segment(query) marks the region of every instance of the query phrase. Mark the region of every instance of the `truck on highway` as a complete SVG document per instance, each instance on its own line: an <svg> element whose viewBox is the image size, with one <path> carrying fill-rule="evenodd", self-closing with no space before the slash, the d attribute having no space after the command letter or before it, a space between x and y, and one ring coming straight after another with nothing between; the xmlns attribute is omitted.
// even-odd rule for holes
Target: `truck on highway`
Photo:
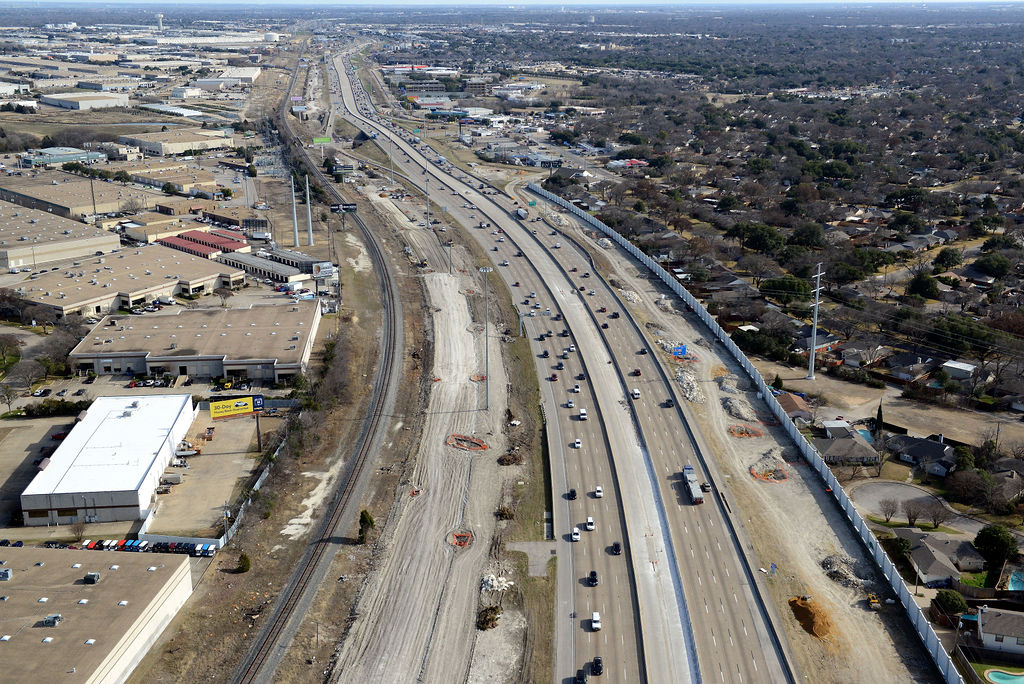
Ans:
<svg viewBox="0 0 1024 684"><path fill-rule="evenodd" d="M523 208L517 208L516 213L517 217L522 220L526 220L529 214L527 210Z"/></svg>
<svg viewBox="0 0 1024 684"><path fill-rule="evenodd" d="M692 503L696 505L704 503L703 493L696 476L693 466L688 464L684 466L683 473L685 483L691 499Z"/></svg>

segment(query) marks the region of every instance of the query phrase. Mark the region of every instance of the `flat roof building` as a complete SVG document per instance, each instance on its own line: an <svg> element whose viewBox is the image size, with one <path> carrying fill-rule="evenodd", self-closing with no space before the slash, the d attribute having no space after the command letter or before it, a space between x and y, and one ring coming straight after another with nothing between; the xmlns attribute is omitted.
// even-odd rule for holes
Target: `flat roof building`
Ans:
<svg viewBox="0 0 1024 684"><path fill-rule="evenodd" d="M0 633L2 637L4 682L30 684L73 677L84 682L125 682L193 592L189 557L166 554L156 558L150 554L106 554L94 551L25 546L0 548L0 560L13 577L4 584L4 610L0 620ZM85 574L97 571L101 576L97 583L84 583ZM53 627L45 626L47 616L61 615Z"/></svg>
<svg viewBox="0 0 1024 684"><path fill-rule="evenodd" d="M129 95L117 93L91 94L69 93L42 95L40 102L49 105L74 110L84 110L117 107L127 107L129 103Z"/></svg>
<svg viewBox="0 0 1024 684"><path fill-rule="evenodd" d="M0 269L29 268L34 270L57 260L83 258L101 252L106 253L119 249L120 241L117 235L97 227L91 226L43 211L27 208L0 200Z"/></svg>
<svg viewBox="0 0 1024 684"><path fill-rule="evenodd" d="M123 185L119 183L95 180L57 170L44 170L21 175L0 175L0 199L26 207L33 208L68 218L79 219L96 214L104 214L141 209L152 208L159 202L168 199L164 194Z"/></svg>
<svg viewBox="0 0 1024 684"><path fill-rule="evenodd" d="M170 464L177 446L186 436L197 413L190 394L98 397L52 454L46 469L39 472L20 496L25 525L70 524L77 521L96 522L132 521L144 519L150 512L162 474Z"/></svg>
<svg viewBox="0 0 1024 684"><path fill-rule="evenodd" d="M12 287L13 291L26 301L50 307L58 318L75 313L86 315L104 314L123 308L127 309L153 301L162 296L196 296L210 294L219 287L239 287L244 284L244 272L230 266L159 245L150 245L136 249L128 249L102 257L93 257L61 270L35 276Z"/></svg>
<svg viewBox="0 0 1024 684"><path fill-rule="evenodd" d="M137 146L146 153L161 156L181 154L193 150L200 151L204 150L229 148L233 146L232 138L225 132L214 129L188 128L148 133L130 134L119 136L119 142L126 144Z"/></svg>
<svg viewBox="0 0 1024 684"><path fill-rule="evenodd" d="M282 283L297 282L307 279L311 274L304 273L295 267L271 260L259 254L233 252L219 255L217 261L242 270L261 279L268 279Z"/></svg>
<svg viewBox="0 0 1024 684"><path fill-rule="evenodd" d="M235 79L244 84L251 84L255 82L262 72L262 67L231 67L223 71L220 76L223 79Z"/></svg>
<svg viewBox="0 0 1024 684"><path fill-rule="evenodd" d="M89 164L107 160L107 155L99 152L93 152L70 147L50 147L39 149L28 149L20 158L23 166L44 166L61 164L71 162L79 162Z"/></svg>
<svg viewBox="0 0 1024 684"><path fill-rule="evenodd" d="M300 300L281 304L253 306L245 309L180 309L175 313L147 314L143 317L127 316L104 317L70 354L70 364L78 371L106 374L129 373L159 375L166 374L205 378L231 377L269 382L283 382L306 370L321 317L320 303L316 300Z"/></svg>

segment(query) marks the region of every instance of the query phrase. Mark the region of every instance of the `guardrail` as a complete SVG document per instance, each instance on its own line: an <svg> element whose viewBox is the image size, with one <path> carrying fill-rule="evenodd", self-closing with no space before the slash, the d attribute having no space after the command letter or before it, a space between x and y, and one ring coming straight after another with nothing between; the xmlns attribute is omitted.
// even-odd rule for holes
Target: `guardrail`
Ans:
<svg viewBox="0 0 1024 684"><path fill-rule="evenodd" d="M910 590L871 532L866 522L855 509L852 502L817 451L798 430L777 401L770 388L750 361L697 299L660 265L614 230L583 210L533 183L528 183L527 189L545 199L562 207L609 238L650 270L692 310L743 369L752 381L774 417L778 420L805 460L813 467L830 491L858 537L902 604L910 621L940 673L948 684L965 684L963 679L923 612L914 600Z"/></svg>

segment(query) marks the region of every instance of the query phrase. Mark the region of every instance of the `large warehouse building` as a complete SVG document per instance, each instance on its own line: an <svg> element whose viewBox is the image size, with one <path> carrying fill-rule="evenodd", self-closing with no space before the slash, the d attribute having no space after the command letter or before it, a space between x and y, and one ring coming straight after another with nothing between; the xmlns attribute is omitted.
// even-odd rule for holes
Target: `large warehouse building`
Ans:
<svg viewBox="0 0 1024 684"><path fill-rule="evenodd" d="M3 583L3 610L0 614L0 652L3 658L3 681L20 684L65 681L117 684L125 681L189 598L193 589L188 556L183 556L122 553L111 564L111 555L93 551L10 546L0 548L0 561L11 574L10 580ZM89 572L99 572L99 582L87 583L83 578Z"/></svg>
<svg viewBox="0 0 1024 684"><path fill-rule="evenodd" d="M167 199L167 195L159 192L143 190L113 182L95 181L62 171L49 170L29 172L22 176L0 176L0 199L26 207L33 208L68 218L78 219L95 214L103 214L150 208Z"/></svg>
<svg viewBox="0 0 1024 684"><path fill-rule="evenodd" d="M74 110L84 110L117 107L127 107L129 103L129 95L119 93L89 94L77 93L63 93L61 94L43 95L39 101L43 104Z"/></svg>
<svg viewBox="0 0 1024 684"><path fill-rule="evenodd" d="M0 269L30 268L36 270L56 260L82 258L94 255L98 252L107 253L120 248L120 241L117 235L103 229L81 223L43 211L27 208L0 200Z"/></svg>
<svg viewBox="0 0 1024 684"><path fill-rule="evenodd" d="M321 317L320 303L315 300L302 300L287 304L255 306L245 309L227 309L221 308L182 310L175 314L149 314L143 317L112 316L101 320L69 356L70 366L81 372L93 371L98 374L132 373L150 375L166 374L204 378L224 377L272 382L286 382L307 368Z"/></svg>
<svg viewBox="0 0 1024 684"><path fill-rule="evenodd" d="M186 435L196 415L190 394L179 395L119 396L97 398L50 458L49 466L37 474L21 496L24 525L32 526L73 523L77 521L96 522L132 521L145 518L154 500L161 476L170 464L177 446Z"/></svg>
<svg viewBox="0 0 1024 684"><path fill-rule="evenodd" d="M232 137L226 132L216 129L189 128L147 133L131 134L119 136L119 142L138 147L148 154L162 156L182 154L195 150L225 149L233 147Z"/></svg>

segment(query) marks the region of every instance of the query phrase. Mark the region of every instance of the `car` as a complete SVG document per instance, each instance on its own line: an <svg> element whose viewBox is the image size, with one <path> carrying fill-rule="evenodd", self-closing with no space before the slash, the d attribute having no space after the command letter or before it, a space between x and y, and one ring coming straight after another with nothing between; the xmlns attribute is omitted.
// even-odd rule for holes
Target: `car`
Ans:
<svg viewBox="0 0 1024 684"><path fill-rule="evenodd" d="M586 378L585 373L581 372L576 377L577 380L582 381L586 380Z"/></svg>
<svg viewBox="0 0 1024 684"><path fill-rule="evenodd" d="M543 350L541 354L541 358L548 358L550 354L549 350L545 349L546 350Z"/></svg>
<svg viewBox="0 0 1024 684"><path fill-rule="evenodd" d="M83 396L85 393L85 389L83 388L78 388L73 394L73 396Z"/></svg>
<svg viewBox="0 0 1024 684"><path fill-rule="evenodd" d="M603 498L603 488L601 485L597 485L596 487L595 485L594 496L596 498Z"/></svg>
<svg viewBox="0 0 1024 684"><path fill-rule="evenodd" d="M575 439L573 443L573 447L577 449L581 449L582 443L581 439Z"/></svg>
<svg viewBox="0 0 1024 684"><path fill-rule="evenodd" d="M593 516L587 516L585 524L585 529L588 531L593 531L596 525Z"/></svg>
<svg viewBox="0 0 1024 684"><path fill-rule="evenodd" d="M551 381L558 381L558 374L556 373L552 373L551 377Z"/></svg>
<svg viewBox="0 0 1024 684"><path fill-rule="evenodd" d="M586 289L586 287L584 286L580 286L579 289L579 291L585 291Z"/></svg>
<svg viewBox="0 0 1024 684"><path fill-rule="evenodd" d="M566 406L570 409L574 408L575 404L574 405L574 401L571 397L567 402Z"/></svg>
<svg viewBox="0 0 1024 684"><path fill-rule="evenodd" d="M589 272L585 272L582 276L584 278L588 278L590 277L590 273Z"/></svg>
<svg viewBox="0 0 1024 684"><path fill-rule="evenodd" d="M40 388L40 389L35 390L32 394L33 397L39 397L43 396L44 389Z"/></svg>
<svg viewBox="0 0 1024 684"><path fill-rule="evenodd" d="M599 308L598 307L598 312L602 313L606 313L607 311L607 307L603 306Z"/></svg>
<svg viewBox="0 0 1024 684"><path fill-rule="evenodd" d="M573 273L577 272L577 267L572 267L571 269L570 267L570 272L574 272Z"/></svg>
<svg viewBox="0 0 1024 684"><path fill-rule="evenodd" d="M2 539L4 540L0 540L0 547L6 547L10 546L10 541L7 539Z"/></svg>
<svg viewBox="0 0 1024 684"><path fill-rule="evenodd" d="M588 293L589 296L593 296L596 295L596 291L592 289Z"/></svg>
<svg viewBox="0 0 1024 684"><path fill-rule="evenodd" d="M568 490L567 495L567 499L570 500L576 500L578 495L577 496L577 491L573 488Z"/></svg>
<svg viewBox="0 0 1024 684"><path fill-rule="evenodd" d="M607 322L603 322L600 327L603 329L608 329L609 327L608 323Z"/></svg>
<svg viewBox="0 0 1024 684"><path fill-rule="evenodd" d="M610 316L612 319L617 319L620 317L620 313L617 311L613 312L612 313Z"/></svg>
<svg viewBox="0 0 1024 684"><path fill-rule="evenodd" d="M14 542L10 545L13 547L23 547L24 545L23 541L18 540Z"/></svg>
<svg viewBox="0 0 1024 684"><path fill-rule="evenodd" d="M68 393L68 389L64 388L66 389L62 389L57 392L56 396L61 397L65 397Z"/></svg>
<svg viewBox="0 0 1024 684"><path fill-rule="evenodd" d="M559 361L556 365L556 370L564 370L564 362Z"/></svg>
<svg viewBox="0 0 1024 684"><path fill-rule="evenodd" d="M706 481L702 483L701 483L700 487L702 491L706 492L710 492L712 488L710 483Z"/></svg>
<svg viewBox="0 0 1024 684"><path fill-rule="evenodd" d="M578 527L573 527L570 535L571 541L576 542L580 541L580 531ZM1 541L0 545L3 545Z"/></svg>
<svg viewBox="0 0 1024 684"><path fill-rule="evenodd" d="M571 352L575 352L576 350L576 348L574 344L572 344L568 347L568 351Z"/></svg>
<svg viewBox="0 0 1024 684"><path fill-rule="evenodd" d="M591 622L591 629L594 631L600 631L602 627L600 612L594 611L592 615Z"/></svg>
<svg viewBox="0 0 1024 684"><path fill-rule="evenodd" d="M520 282L519 281L515 281L513 284L514 287L518 287L520 286Z"/></svg>
<svg viewBox="0 0 1024 684"><path fill-rule="evenodd" d="M578 669L575 677L573 681L574 684L586 684L587 680L587 676L584 669Z"/></svg>
<svg viewBox="0 0 1024 684"><path fill-rule="evenodd" d="M672 408L675 406L674 399L670 397L670 398L666 399L665 404L666 408Z"/></svg>
<svg viewBox="0 0 1024 684"><path fill-rule="evenodd" d="M638 353L641 355L646 355L649 353L648 352L647 348L641 348Z"/></svg>
<svg viewBox="0 0 1024 684"><path fill-rule="evenodd" d="M593 587L599 585L599 581L598 574L596 570L592 570L589 574L587 580L588 585Z"/></svg>
<svg viewBox="0 0 1024 684"><path fill-rule="evenodd" d="M620 542L616 541L611 545L611 551L612 555L621 555L622 551L622 546Z"/></svg>
<svg viewBox="0 0 1024 684"><path fill-rule="evenodd" d="M88 376L83 382L83 384L93 384L96 380L95 376Z"/></svg>
<svg viewBox="0 0 1024 684"><path fill-rule="evenodd" d="M597 655L592 662L591 673L596 676L603 674L603 658Z"/></svg>
<svg viewBox="0 0 1024 684"><path fill-rule="evenodd" d="M639 368L635 368L632 373L632 375L636 377L640 377L642 373L640 369Z"/></svg>
<svg viewBox="0 0 1024 684"><path fill-rule="evenodd" d="M53 391L47 388L48 389L43 389L41 394L39 395L42 397L49 397L52 392Z"/></svg>
<svg viewBox="0 0 1024 684"><path fill-rule="evenodd" d="M580 385L578 384L574 384L573 388L573 392L575 393L579 393L581 392Z"/></svg>

